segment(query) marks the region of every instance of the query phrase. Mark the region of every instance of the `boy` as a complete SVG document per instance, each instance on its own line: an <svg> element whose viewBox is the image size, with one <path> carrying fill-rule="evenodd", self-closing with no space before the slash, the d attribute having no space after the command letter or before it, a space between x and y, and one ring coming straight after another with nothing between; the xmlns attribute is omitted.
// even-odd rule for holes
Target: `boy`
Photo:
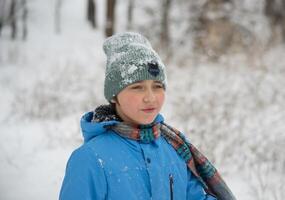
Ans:
<svg viewBox="0 0 285 200"><path fill-rule="evenodd" d="M132 200L146 199L161 200L188 200L230 200L235 199L231 192L221 178L216 170L206 158L191 144L185 138L182 133L165 124L162 115L159 113L164 103L166 84L166 78L165 67L159 57L153 49L147 39L136 33L123 33L112 36L105 41L103 46L107 57L107 63L105 77L104 93L105 97L110 104L101 106L83 116L81 123L84 139L84 144L73 152L68 162L65 176L60 195L60 200L84 199L101 200L105 199Z"/></svg>

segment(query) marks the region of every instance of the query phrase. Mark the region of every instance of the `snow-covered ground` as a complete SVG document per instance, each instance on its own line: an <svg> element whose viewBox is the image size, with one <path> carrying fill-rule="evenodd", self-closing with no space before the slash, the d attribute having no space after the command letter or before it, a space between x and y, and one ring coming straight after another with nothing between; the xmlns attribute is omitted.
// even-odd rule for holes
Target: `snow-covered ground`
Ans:
<svg viewBox="0 0 285 200"><path fill-rule="evenodd" d="M52 18L54 1L38 1L30 3L33 10L31 14L29 39L25 42L8 40L7 29L0 41L0 170L0 200L28 200L39 199L44 200L57 199L64 173L66 162L71 152L82 143L80 132L79 121L82 114L105 102L103 95L103 84L105 61L102 45L104 38L102 29L103 19L99 17L99 29L93 30L85 23L84 2L77 0L63 4L62 34L54 35ZM226 57L224 63L216 64L205 62L192 63L187 67L180 67L173 63L167 65L168 75L167 101L163 110L166 120L186 133L193 143L199 146L214 163L221 172L237 197L242 200L284 199L285 193L283 176L285 171L285 155L284 151L285 137L285 77L285 46L278 46L266 52L260 61L260 66L250 66L246 61ZM98 1L100 14L104 8L102 1Z"/></svg>

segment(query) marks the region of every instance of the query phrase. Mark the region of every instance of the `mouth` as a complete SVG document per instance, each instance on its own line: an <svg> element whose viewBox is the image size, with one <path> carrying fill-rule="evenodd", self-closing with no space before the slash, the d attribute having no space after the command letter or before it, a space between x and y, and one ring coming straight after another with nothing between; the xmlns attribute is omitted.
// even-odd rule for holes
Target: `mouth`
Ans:
<svg viewBox="0 0 285 200"><path fill-rule="evenodd" d="M146 109L142 109L143 112L148 113L152 113L157 109L155 108L144 108Z"/></svg>

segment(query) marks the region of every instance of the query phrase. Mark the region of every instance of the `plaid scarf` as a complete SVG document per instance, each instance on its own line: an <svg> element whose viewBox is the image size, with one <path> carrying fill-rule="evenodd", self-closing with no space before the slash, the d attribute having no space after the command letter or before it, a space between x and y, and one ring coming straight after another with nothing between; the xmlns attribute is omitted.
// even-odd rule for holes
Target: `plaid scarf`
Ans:
<svg viewBox="0 0 285 200"><path fill-rule="evenodd" d="M143 143L149 143L153 141L157 138L161 136L165 138L168 143L175 149L177 153L186 163L188 168L202 184L206 192L214 196L219 200L234 200L236 199L216 169L205 156L194 147L194 145L189 142L181 132L162 122L157 124L141 125L135 127L123 122L109 126L105 128L107 128L114 131L121 136L127 138L139 141ZM106 112L106 108L108 107L109 111L111 111L109 106L104 106L96 109L94 114L93 121L106 121L103 119L108 119L112 116L114 116L110 118L114 119L115 114L113 109L112 112ZM117 120L122 121L118 118L117 116ZM96 118L95 113L97 116Z"/></svg>

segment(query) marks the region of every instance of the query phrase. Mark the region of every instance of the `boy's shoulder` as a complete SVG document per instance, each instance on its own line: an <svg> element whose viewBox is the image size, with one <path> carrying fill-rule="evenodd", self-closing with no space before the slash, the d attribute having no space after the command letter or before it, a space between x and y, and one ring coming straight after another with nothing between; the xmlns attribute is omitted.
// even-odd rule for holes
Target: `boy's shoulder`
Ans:
<svg viewBox="0 0 285 200"><path fill-rule="evenodd" d="M111 139L117 136L114 135L116 134L109 133L111 134L107 133L105 134L99 135L82 144L72 152L70 158L70 162L76 162L74 163L80 162L83 160L88 160L90 161L95 159L96 161L98 157L104 156L105 153L109 154L109 151L116 147L112 141L116 139Z"/></svg>
<svg viewBox="0 0 285 200"><path fill-rule="evenodd" d="M108 131L103 134L98 135L83 143L81 147L82 148L90 148L96 150L94 149L106 148L106 146L113 145L118 139L118 135L115 133L111 131Z"/></svg>

